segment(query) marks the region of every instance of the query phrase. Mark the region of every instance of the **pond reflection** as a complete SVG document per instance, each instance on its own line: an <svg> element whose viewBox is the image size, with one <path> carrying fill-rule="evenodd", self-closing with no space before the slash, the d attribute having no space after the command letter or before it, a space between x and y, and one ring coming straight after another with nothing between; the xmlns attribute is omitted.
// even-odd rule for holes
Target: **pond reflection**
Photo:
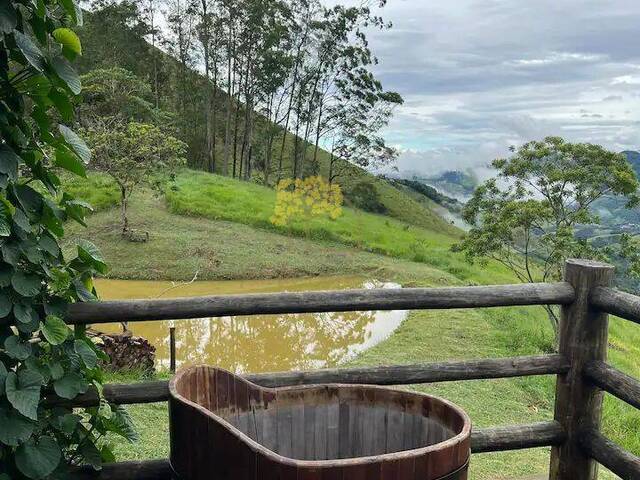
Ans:
<svg viewBox="0 0 640 480"><path fill-rule="evenodd" d="M173 321L147 322L131 322L129 328L133 334L147 338L156 348L156 367L169 368L169 326L176 326L176 359L179 367L202 363L219 366L240 373L331 367L341 363L386 338L400 325L406 315L405 311L365 312L240 316ZM161 281L97 280L97 289L103 299L147 298L159 298L239 293L254 293L361 288L399 288L398 284L371 281L358 277L319 277L308 279L288 279L245 281L200 281L177 286ZM120 324L95 325L103 332L121 332Z"/></svg>

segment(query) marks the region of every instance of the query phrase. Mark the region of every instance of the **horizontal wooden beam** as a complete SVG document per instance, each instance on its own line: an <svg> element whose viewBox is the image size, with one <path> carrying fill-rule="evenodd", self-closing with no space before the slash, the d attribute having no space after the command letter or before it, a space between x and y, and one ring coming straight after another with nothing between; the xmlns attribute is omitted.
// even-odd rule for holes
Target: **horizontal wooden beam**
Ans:
<svg viewBox="0 0 640 480"><path fill-rule="evenodd" d="M505 426L474 430L471 437L471 447L472 453L479 453L503 451L558 445L564 441L566 437L561 425L555 421L548 421L525 425Z"/></svg>
<svg viewBox="0 0 640 480"><path fill-rule="evenodd" d="M603 311L640 324L640 297L608 287L595 287L590 295L590 303L595 307Z"/></svg>
<svg viewBox="0 0 640 480"><path fill-rule="evenodd" d="M634 378L620 371L601 361L594 361L586 364L583 371L586 378L595 385L640 410L640 382Z"/></svg>
<svg viewBox="0 0 640 480"><path fill-rule="evenodd" d="M624 480L640 480L640 458L626 451L594 429L588 429L581 432L578 438L581 446L589 456L610 470L615 474Z"/></svg>
<svg viewBox="0 0 640 480"><path fill-rule="evenodd" d="M154 460L130 461L107 464L100 471L96 471L89 467L84 467L77 470L72 474L69 480L172 480L172 469L168 459L158 459Z"/></svg>
<svg viewBox="0 0 640 480"><path fill-rule="evenodd" d="M513 450L556 445L564 440L564 434L561 427L557 422L552 421L526 425L519 425L473 430L471 437L471 447L472 453ZM100 472L95 472L89 469L83 469L76 472L70 480L171 480L171 468L168 460L148 460L146 461L124 462L105 465Z"/></svg>
<svg viewBox="0 0 640 480"><path fill-rule="evenodd" d="M141 321L214 317L236 315L278 314L320 312L433 309L490 307L524 305L567 304L573 301L575 294L573 288L567 282L489 286L438 288L374 289L231 295L144 300L128 300L79 303L70 305L65 321L70 324L93 324L123 321Z"/></svg>
<svg viewBox="0 0 640 480"><path fill-rule="evenodd" d="M543 355L508 358L472 360L423 364L327 369L246 375L247 380L266 387L277 387L325 383L396 385L405 385L453 381L501 378L566 373L569 369L569 362L562 355ZM104 397L111 402L121 404L131 404L159 402L168 400L168 381L155 381L130 384L109 384L104 386ZM95 391L91 391L71 401L54 398L48 399L48 405L93 406L99 402Z"/></svg>

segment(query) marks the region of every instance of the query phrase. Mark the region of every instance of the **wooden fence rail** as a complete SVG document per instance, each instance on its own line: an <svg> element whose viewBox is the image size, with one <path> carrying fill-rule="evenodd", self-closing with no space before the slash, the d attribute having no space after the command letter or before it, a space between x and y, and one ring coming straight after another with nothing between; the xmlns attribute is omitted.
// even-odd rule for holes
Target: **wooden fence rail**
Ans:
<svg viewBox="0 0 640 480"><path fill-rule="evenodd" d="M574 300L574 291L570 283L545 283L492 286L441 288L371 289L333 291L301 292L193 297L167 299L111 301L72 304L65 319L68 324L94 324L124 321L139 321L181 319L243 315L303 313L355 311L471 308L528 305L569 304Z"/></svg>
<svg viewBox="0 0 640 480"><path fill-rule="evenodd" d="M250 381L268 387L323 383L403 385L464 380L474 380L539 375L556 375L555 420L536 424L475 429L470 440L473 453L551 446L550 480L597 480L597 463L603 464L625 480L640 480L640 459L617 446L599 433L604 391L608 392L640 409L640 382L606 364L608 341L608 314L615 314L640 324L640 298L611 289L612 267L598 262L571 260L566 264L564 281L559 283L448 288L425 288L215 296L174 299L117 301L75 304L71 306L66 319L69 324L81 324L214 317L218 316L348 311L466 308L553 304L561 306L558 354L511 358L472 360L411 365L400 365L247 375ZM171 470L167 459L106 465L99 474L82 468L73 475L75 480L170 480ZM104 395L110 401L121 404L160 402L168 400L168 385L164 380L137 384L104 386ZM99 398L94 390L69 401L51 396L45 400L50 405L95 406Z"/></svg>
<svg viewBox="0 0 640 480"><path fill-rule="evenodd" d="M597 287L592 290L590 297L591 305L603 311L640 324L640 297L608 287Z"/></svg>
<svg viewBox="0 0 640 480"><path fill-rule="evenodd" d="M624 401L640 410L640 382L632 377L600 361L594 361L585 365L584 372L586 378L598 387Z"/></svg>
<svg viewBox="0 0 640 480"><path fill-rule="evenodd" d="M581 446L588 455L600 463L625 480L640 480L640 458L627 452L610 440L605 437L597 430L593 428L581 431L580 438L580 442Z"/></svg>
<svg viewBox="0 0 640 480"><path fill-rule="evenodd" d="M278 387L324 383L395 385L406 385L465 380L503 378L566 373L569 369L569 363L561 354L497 359L489 359L410 365L401 365L317 370L246 375L249 381L265 387ZM133 384L117 384L105 385L103 392L104 396L108 401L118 404L135 404L168 401L169 393L167 380ZM100 400L94 390L77 397L71 401L53 397L47 399L48 405L83 406L97 406Z"/></svg>

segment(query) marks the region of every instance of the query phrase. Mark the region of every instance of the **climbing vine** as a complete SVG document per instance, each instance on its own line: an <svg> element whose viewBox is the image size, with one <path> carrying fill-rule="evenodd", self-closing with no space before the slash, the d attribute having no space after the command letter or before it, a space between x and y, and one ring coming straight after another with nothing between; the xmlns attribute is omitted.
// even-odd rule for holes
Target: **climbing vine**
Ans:
<svg viewBox="0 0 640 480"><path fill-rule="evenodd" d="M98 363L105 356L86 335L84 327L70 328L64 321L67 306L74 302L95 300L93 275L106 272L106 265L97 248L89 242L79 241L74 255L63 256L59 243L67 220L82 222L91 206L63 192L56 172L66 170L83 177L91 154L84 142L70 127L81 82L71 63L82 51L81 42L72 27L82 24L82 11L74 0L0 0L0 480L58 478L69 478L69 468L85 463L99 469L102 462L114 459L106 436L111 432L135 441L135 431L125 410L102 399L98 407L74 409L52 400L70 400L90 389L95 389L101 398L103 375Z"/></svg>

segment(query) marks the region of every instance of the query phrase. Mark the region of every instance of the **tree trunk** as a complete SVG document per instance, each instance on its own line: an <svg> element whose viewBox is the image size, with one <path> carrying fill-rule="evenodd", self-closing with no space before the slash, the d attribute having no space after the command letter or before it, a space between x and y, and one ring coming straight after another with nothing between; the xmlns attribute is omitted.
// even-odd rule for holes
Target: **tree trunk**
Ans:
<svg viewBox="0 0 640 480"><path fill-rule="evenodd" d="M217 158L216 151L217 141L216 143L217 120L217 107L216 103L217 95L218 67L215 58L214 59L213 89L211 107L212 111L212 170L211 168L212 173L215 173L216 162Z"/></svg>
<svg viewBox="0 0 640 480"><path fill-rule="evenodd" d="M229 26L229 45L227 49L227 54L228 58L227 63L227 84L228 88L227 95L227 104L225 126L224 162L223 171L224 175L227 176L229 168L230 145L231 135L231 117L233 98L232 66L232 30Z"/></svg>
<svg viewBox="0 0 640 480"><path fill-rule="evenodd" d="M238 134L239 121L240 105L240 93L242 89L243 81L243 76L242 65L241 67L241 71L238 83L237 96L235 104L234 122L233 145L233 177L236 178L237 158ZM240 176L241 172L237 175Z"/></svg>
<svg viewBox="0 0 640 480"><path fill-rule="evenodd" d="M127 205L128 201L127 197L127 193L125 187L121 185L121 219L122 235L126 234L128 230Z"/></svg>

